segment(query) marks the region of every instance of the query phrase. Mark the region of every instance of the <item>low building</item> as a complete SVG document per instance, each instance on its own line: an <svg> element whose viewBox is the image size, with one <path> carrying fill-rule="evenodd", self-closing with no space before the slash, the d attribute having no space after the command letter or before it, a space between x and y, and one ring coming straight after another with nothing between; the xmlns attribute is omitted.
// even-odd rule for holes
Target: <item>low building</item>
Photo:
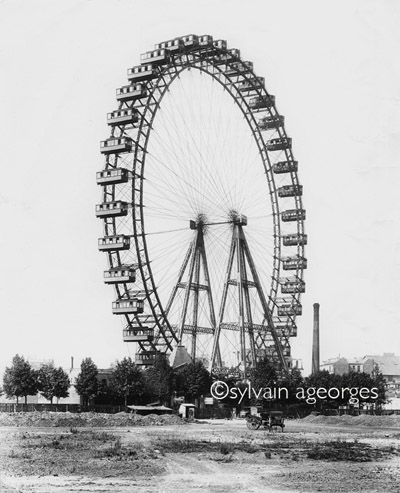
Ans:
<svg viewBox="0 0 400 493"><path fill-rule="evenodd" d="M364 357L364 371L370 374L374 369L378 368L387 382L388 386L388 391L387 393L388 397L400 397L400 356L397 356L393 353L383 353L383 355L368 355Z"/></svg>
<svg viewBox="0 0 400 493"><path fill-rule="evenodd" d="M388 384L388 392L387 394L389 398L400 397L400 356L396 356L395 353L383 353L383 355L367 355L361 358L356 358L348 359L344 357L331 358L320 365L320 370L326 370L333 374L342 375L351 371L358 372L363 372L370 374L378 368Z"/></svg>
<svg viewBox="0 0 400 493"><path fill-rule="evenodd" d="M320 368L320 370L325 370L332 374L338 375L342 375L349 372L349 363L347 359L339 356L339 357L330 359L321 363Z"/></svg>

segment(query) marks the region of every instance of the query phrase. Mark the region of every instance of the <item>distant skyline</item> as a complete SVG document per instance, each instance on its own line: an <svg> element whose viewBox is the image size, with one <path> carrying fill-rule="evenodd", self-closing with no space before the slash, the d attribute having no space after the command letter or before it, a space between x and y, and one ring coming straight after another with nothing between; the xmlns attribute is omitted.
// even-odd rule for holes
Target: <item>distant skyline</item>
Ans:
<svg viewBox="0 0 400 493"><path fill-rule="evenodd" d="M102 283L107 258L97 251L97 238L102 235L102 223L95 218L94 207L102 199L94 175L103 165L98 143L107 137L106 113L115 109L115 89L126 83L126 69L139 63L140 54L151 49L155 43L189 33L208 34L227 40L229 47L240 48L243 58L253 61L257 75L264 76L293 143L293 153L299 164L299 179L304 188L305 225L309 240L307 248L306 292L302 297L303 315L297 319L298 337L292 343L293 356L302 359L306 374L310 371L314 302L320 303L321 361L341 354L349 358L387 352L400 353L400 313L397 307L400 290L400 60L397 53L400 40L400 4L391 0L285 1L253 0L246 3L232 0L193 2L184 0L137 2L126 0L69 1L32 0L0 2L0 132L2 143L2 185L0 189L0 251L2 260L0 268L0 367L9 366L15 353L36 361L53 359L56 365L67 367L73 355L76 367L88 355L102 369L118 359L134 354L134 350L122 341L122 322L110 312L114 291Z"/></svg>

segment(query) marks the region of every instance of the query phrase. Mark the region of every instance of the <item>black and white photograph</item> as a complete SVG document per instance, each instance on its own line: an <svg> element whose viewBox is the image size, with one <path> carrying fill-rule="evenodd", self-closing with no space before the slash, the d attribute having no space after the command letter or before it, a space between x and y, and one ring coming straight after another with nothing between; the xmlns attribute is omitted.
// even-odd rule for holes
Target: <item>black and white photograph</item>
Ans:
<svg viewBox="0 0 400 493"><path fill-rule="evenodd" d="M168 493L172 492L371 493L400 491L400 221L400 4L394 0L215 0L148 0L0 0L0 128L2 155L0 197L0 330L0 491L5 493L106 492Z"/></svg>

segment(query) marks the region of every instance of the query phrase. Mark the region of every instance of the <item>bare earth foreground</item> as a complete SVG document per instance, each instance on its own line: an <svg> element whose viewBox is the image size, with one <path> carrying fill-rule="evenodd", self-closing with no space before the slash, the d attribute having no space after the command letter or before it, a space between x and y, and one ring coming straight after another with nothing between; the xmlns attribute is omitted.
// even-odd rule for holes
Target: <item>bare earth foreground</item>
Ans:
<svg viewBox="0 0 400 493"><path fill-rule="evenodd" d="M137 418L123 413L113 416L88 414L74 415L67 413L32 413L11 415L3 413L0 417L0 489L1 493L22 492L52 493L57 492L218 492L346 492L400 492L400 417L314 417L286 422L285 432L249 431L244 420L213 420L186 424L174 416Z"/></svg>

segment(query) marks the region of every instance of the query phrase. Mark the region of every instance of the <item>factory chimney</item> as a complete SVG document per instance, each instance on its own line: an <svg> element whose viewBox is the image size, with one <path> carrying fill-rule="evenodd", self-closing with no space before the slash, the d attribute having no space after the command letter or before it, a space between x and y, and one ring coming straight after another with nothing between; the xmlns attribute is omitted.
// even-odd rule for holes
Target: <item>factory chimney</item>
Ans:
<svg viewBox="0 0 400 493"><path fill-rule="evenodd" d="M318 372L320 368L320 354L319 331L319 307L320 307L319 303L314 303L313 307L314 309L314 314L313 335L312 358L312 374Z"/></svg>

